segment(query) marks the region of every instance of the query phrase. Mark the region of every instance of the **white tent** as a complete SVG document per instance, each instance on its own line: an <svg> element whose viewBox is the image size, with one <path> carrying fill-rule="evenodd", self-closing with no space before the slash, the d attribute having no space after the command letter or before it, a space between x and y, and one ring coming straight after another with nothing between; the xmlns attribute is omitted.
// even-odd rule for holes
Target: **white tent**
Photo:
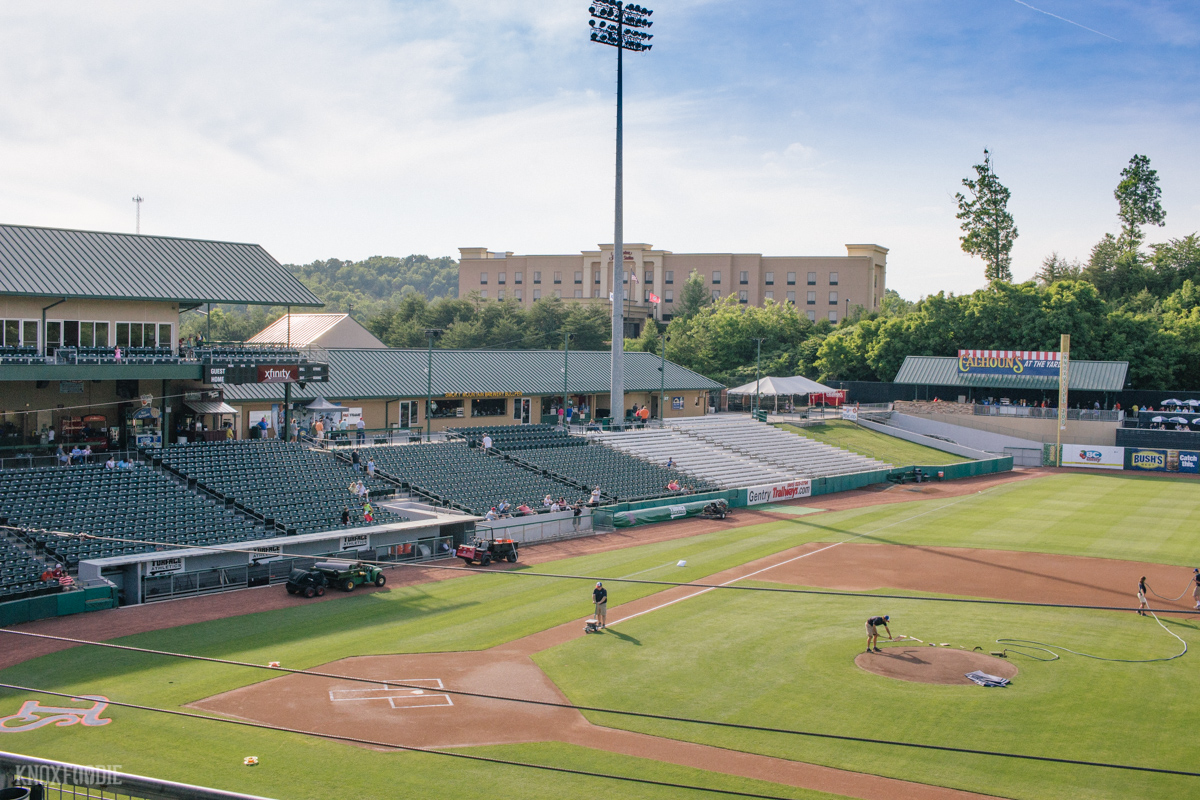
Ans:
<svg viewBox="0 0 1200 800"><path fill-rule="evenodd" d="M794 396L807 395L813 393L829 393L839 391L802 376L793 377L764 377L757 382L751 382L735 388L728 390L728 394L733 395Z"/></svg>

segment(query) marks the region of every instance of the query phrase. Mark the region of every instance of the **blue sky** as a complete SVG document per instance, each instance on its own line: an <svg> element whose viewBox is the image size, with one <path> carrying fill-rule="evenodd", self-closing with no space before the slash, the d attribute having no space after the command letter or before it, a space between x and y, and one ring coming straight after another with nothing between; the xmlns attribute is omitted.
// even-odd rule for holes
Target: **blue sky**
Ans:
<svg viewBox="0 0 1200 800"><path fill-rule="evenodd" d="M134 193L143 195L143 232L260 242L283 261L409 254L455 255L461 245L529 253L575 252L611 240L614 50L587 42L587 3L564 0L416 0L412 2L42 2L5 2L0 13L0 222L131 231ZM1050 251L1083 259L1104 232L1117 230L1112 191L1129 156L1144 152L1160 172L1168 227L1150 232L1151 242L1200 230L1199 135L1200 5L1184 0L872 0L761 0L754 2L663 0L655 6L654 51L628 57L625 238L676 251L735 251L785 255L841 254L846 242L874 242L890 247L888 284L910 298L942 290L969 291L982 285L982 265L960 252L953 194L988 146L999 176L1013 191L1011 206L1021 233L1013 253L1016 278L1028 278Z"/></svg>

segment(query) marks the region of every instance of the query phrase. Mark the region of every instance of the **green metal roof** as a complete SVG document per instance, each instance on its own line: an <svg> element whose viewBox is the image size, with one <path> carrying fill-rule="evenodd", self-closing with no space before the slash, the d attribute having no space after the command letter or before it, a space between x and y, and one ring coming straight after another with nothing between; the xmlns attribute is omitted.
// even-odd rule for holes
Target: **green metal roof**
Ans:
<svg viewBox="0 0 1200 800"><path fill-rule="evenodd" d="M957 357L907 356L895 378L893 383L938 386L1027 389L1057 389L1058 377L1021 375L969 375L959 371ZM1070 360L1068 372L1069 389L1087 391L1123 391L1129 362Z"/></svg>
<svg viewBox="0 0 1200 800"><path fill-rule="evenodd" d="M322 306L322 302L259 245L178 238L8 225L0 225L0 295L157 301L188 303L221 303L265 305Z"/></svg>
<svg viewBox="0 0 1200 800"><path fill-rule="evenodd" d="M479 350L433 350L433 394L493 392L547 395L563 393L563 351L539 350L505 351ZM316 398L374 399L427 396L427 349L328 349L329 383L309 383L304 390L294 385L291 396L297 400ZM570 351L567 362L569 393L588 394L609 392L610 351ZM624 380L627 393L660 390L659 357L648 353L625 353ZM664 386L670 391L722 389L723 385L667 360ZM226 400L234 402L282 400L283 384L244 384L225 387Z"/></svg>

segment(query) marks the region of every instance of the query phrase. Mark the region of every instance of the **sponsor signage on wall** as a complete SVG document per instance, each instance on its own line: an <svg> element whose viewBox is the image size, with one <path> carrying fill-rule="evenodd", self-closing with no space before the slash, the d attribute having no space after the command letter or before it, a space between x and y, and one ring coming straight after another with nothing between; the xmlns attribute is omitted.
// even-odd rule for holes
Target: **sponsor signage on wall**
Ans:
<svg viewBox="0 0 1200 800"><path fill-rule="evenodd" d="M279 545L253 548L249 554L249 562L252 564L258 564L282 559L282 547Z"/></svg>
<svg viewBox="0 0 1200 800"><path fill-rule="evenodd" d="M345 536L341 538L341 550L345 551L366 549L368 546L368 534L359 534L355 535Z"/></svg>
<svg viewBox="0 0 1200 800"><path fill-rule="evenodd" d="M747 488L747 505L754 505L772 502L779 502L811 496L811 480L805 479L784 483Z"/></svg>
<svg viewBox="0 0 1200 800"><path fill-rule="evenodd" d="M963 374L990 375L1021 375L1059 377L1061 353L1048 351L984 350L958 350L958 371Z"/></svg>
<svg viewBox="0 0 1200 800"><path fill-rule="evenodd" d="M672 410L682 410L684 407L684 398L681 396L672 396Z"/></svg>
<svg viewBox="0 0 1200 800"><path fill-rule="evenodd" d="M1125 447L1064 444L1062 448L1062 466L1120 470L1125 468Z"/></svg>
<svg viewBox="0 0 1200 800"><path fill-rule="evenodd" d="M1125 448L1125 469L1136 471L1172 472L1196 474L1200 468L1200 451L1166 449L1138 448Z"/></svg>
<svg viewBox="0 0 1200 800"><path fill-rule="evenodd" d="M259 365L257 368L257 383L292 383L297 381L299 369L297 365Z"/></svg>
<svg viewBox="0 0 1200 800"><path fill-rule="evenodd" d="M149 576L155 576L180 572L183 571L183 559L180 557L173 557L148 561L146 573Z"/></svg>

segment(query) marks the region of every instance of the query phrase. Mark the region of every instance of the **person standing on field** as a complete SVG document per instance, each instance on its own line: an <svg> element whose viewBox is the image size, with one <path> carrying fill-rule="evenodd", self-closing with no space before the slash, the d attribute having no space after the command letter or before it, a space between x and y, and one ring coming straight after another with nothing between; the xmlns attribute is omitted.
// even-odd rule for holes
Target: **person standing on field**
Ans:
<svg viewBox="0 0 1200 800"><path fill-rule="evenodd" d="M603 586L601 582L598 581L593 591L593 600L595 607L595 617L600 628L606 628L607 599L608 595L607 591Z"/></svg>
<svg viewBox="0 0 1200 800"><path fill-rule="evenodd" d="M1193 580L1194 582L1193 598L1195 602L1195 608L1200 610L1200 568L1194 568Z"/></svg>
<svg viewBox="0 0 1200 800"><path fill-rule="evenodd" d="M878 636L877 627L883 627L887 633L889 640L893 640L888 624L890 617L886 616L878 616L869 618L866 622L867 644L867 652L874 652L878 653L883 652L878 647Z"/></svg>
<svg viewBox="0 0 1200 800"><path fill-rule="evenodd" d="M1148 587L1145 575L1139 581L1137 593L1137 598L1139 602L1138 615L1145 616L1149 608L1147 598Z"/></svg>

